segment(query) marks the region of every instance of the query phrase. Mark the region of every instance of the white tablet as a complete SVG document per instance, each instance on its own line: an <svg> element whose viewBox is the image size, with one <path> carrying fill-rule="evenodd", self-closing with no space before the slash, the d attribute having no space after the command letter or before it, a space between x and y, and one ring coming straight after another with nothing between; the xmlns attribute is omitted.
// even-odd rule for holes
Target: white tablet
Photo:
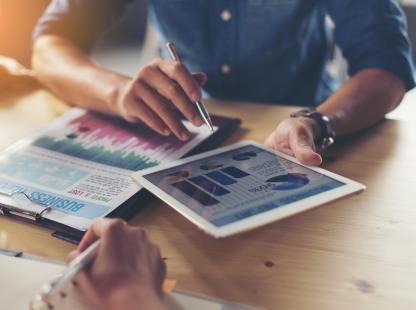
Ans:
<svg viewBox="0 0 416 310"><path fill-rule="evenodd" d="M147 189L172 207L207 233L217 238L224 237L252 229L312 208L355 192L365 189L364 185L319 168L315 168L304 166L291 157L251 141L247 141L218 149L167 164L139 171L133 175L134 179Z"/></svg>

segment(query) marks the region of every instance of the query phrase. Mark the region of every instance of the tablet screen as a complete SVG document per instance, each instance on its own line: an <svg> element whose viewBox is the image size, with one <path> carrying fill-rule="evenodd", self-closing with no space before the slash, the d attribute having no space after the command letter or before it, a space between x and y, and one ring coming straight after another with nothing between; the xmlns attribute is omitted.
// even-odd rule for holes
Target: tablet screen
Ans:
<svg viewBox="0 0 416 310"><path fill-rule="evenodd" d="M346 184L276 155L276 154L252 145L248 145L219 154L142 176L147 180L216 226L220 227L273 209L279 208L291 203L346 185Z"/></svg>

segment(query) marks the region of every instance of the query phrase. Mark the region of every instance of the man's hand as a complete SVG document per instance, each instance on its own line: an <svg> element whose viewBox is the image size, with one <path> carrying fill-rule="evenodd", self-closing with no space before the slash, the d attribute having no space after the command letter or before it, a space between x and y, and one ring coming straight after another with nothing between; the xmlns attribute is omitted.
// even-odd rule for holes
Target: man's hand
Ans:
<svg viewBox="0 0 416 310"><path fill-rule="evenodd" d="M203 122L194 103L201 98L201 88L205 83L207 78L204 73L199 73L191 74L184 65L176 61L160 59L156 59L151 64L147 65L140 70L135 78L127 83L124 88L120 90L113 103L117 112L125 119L130 122L142 121L150 127L159 133L166 136L172 133L182 140L186 140L190 138L189 133L182 123L179 114L174 110L178 110L184 117L197 126L201 126Z"/></svg>
<svg viewBox="0 0 416 310"><path fill-rule="evenodd" d="M309 118L300 117L298 118L290 118L283 120L269 136L265 142L266 145L274 149L282 152L291 156L295 156L301 163L308 165L317 166L322 163L322 159L321 155L317 153L315 143L320 134L320 128L316 121Z"/></svg>
<svg viewBox="0 0 416 310"><path fill-rule="evenodd" d="M15 60L11 58L0 56L0 90L10 88L16 84L23 83L35 83L36 79L34 73L26 68Z"/></svg>
<svg viewBox="0 0 416 310"><path fill-rule="evenodd" d="M166 271L166 266L161 258L159 248L149 241L144 230L130 226L121 220L103 218L93 222L80 244L77 250L70 254L71 258L83 251L97 239L101 239L98 253L90 268L79 275L77 281L87 298L97 305L102 309L166 309L161 301L162 291L162 286Z"/></svg>
<svg viewBox="0 0 416 310"><path fill-rule="evenodd" d="M69 40L57 35L43 35L36 40L33 47L32 65L40 82L66 101L87 109L92 109L99 112L116 114L131 122L141 121L162 135L168 135L173 134L182 140L186 140L191 136L182 123L180 118L184 117L197 126L202 125L203 122L194 103L201 98L201 88L205 83L208 77L203 73L190 73L186 67L177 61L160 59L156 59L141 69L134 78L129 77L103 68L94 63L86 53Z"/></svg>

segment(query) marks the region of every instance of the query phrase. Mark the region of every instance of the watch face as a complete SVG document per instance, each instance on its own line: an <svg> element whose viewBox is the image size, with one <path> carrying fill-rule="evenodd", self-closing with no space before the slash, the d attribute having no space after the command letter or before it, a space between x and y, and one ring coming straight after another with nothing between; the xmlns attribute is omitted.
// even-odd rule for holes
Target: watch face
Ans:
<svg viewBox="0 0 416 310"><path fill-rule="evenodd" d="M326 149L327 148L333 144L334 143L334 139L331 137L326 137L324 138L323 139L321 145L318 147L322 150Z"/></svg>
<svg viewBox="0 0 416 310"><path fill-rule="evenodd" d="M304 110L300 110L292 113L290 116L295 118L298 117L312 117L312 113L316 111L313 109L302 109Z"/></svg>

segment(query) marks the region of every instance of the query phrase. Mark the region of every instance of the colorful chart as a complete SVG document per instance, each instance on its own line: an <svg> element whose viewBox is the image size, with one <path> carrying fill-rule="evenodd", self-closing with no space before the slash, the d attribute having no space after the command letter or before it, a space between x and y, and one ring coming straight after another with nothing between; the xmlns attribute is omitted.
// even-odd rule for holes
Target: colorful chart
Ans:
<svg viewBox="0 0 416 310"><path fill-rule="evenodd" d="M281 190L283 191L288 190L292 190L303 187L304 186L308 184L310 180L309 179L306 174L296 173L288 173L288 174L276 176L271 178L266 181L269 183L277 183L277 184L273 186L273 190Z"/></svg>
<svg viewBox="0 0 416 310"><path fill-rule="evenodd" d="M210 161L210 162L205 163L199 167L203 170L211 170L219 168L223 166L223 164L218 163Z"/></svg>
<svg viewBox="0 0 416 310"><path fill-rule="evenodd" d="M249 174L233 166L229 166L218 171L213 171L203 176L201 175L188 178L189 174L189 170L184 169L171 173L167 175L168 180L176 183L170 184L180 190L186 195L202 204L204 206L211 206L220 202L214 197L218 197L230 194L230 191L220 185L231 185L238 182L234 178L240 179L250 175ZM211 166L218 168L224 166L215 164ZM206 170L204 165L200 165L201 170ZM212 181L218 182L218 184Z"/></svg>
<svg viewBox="0 0 416 310"><path fill-rule="evenodd" d="M175 187L180 190L185 194L193 199L197 201L204 206L211 206L219 203L219 201L210 195L201 190L197 187L187 181L183 181L171 184L174 188Z"/></svg>
<svg viewBox="0 0 416 310"><path fill-rule="evenodd" d="M194 160L176 167L164 169L145 175L146 179L174 199L214 225L220 227L232 223L311 197L345 185L344 183L278 156L273 152L261 149L255 146L248 145L235 150L228 151L200 160ZM181 176L182 180L171 180L172 174ZM207 165L214 168L208 171L204 169ZM183 171L190 171L185 175ZM216 167L220 162L222 166Z"/></svg>
<svg viewBox="0 0 416 310"><path fill-rule="evenodd" d="M247 176L249 176L249 174L233 166L229 166L220 170L225 173L234 178L243 178Z"/></svg>
<svg viewBox="0 0 416 310"><path fill-rule="evenodd" d="M228 186L226 185L231 185L237 182L237 181L225 174L219 171L213 171L211 172L206 174L206 176L207 176L213 180L223 185Z"/></svg>
<svg viewBox="0 0 416 310"><path fill-rule="evenodd" d="M256 153L253 151L249 152L246 152L237 154L232 157L234 160L239 161L243 161L250 160L252 158L256 157Z"/></svg>
<svg viewBox="0 0 416 310"><path fill-rule="evenodd" d="M217 196L222 196L228 194L229 192L228 190L222 187L211 181L203 176L197 176L195 177L189 179L189 180L209 193L214 195Z"/></svg>
<svg viewBox="0 0 416 310"><path fill-rule="evenodd" d="M63 191L75 184L81 179L88 175L88 172L82 169L78 169L56 162L50 161L45 158L22 153L14 153L7 156L3 156L0 162L0 175L4 175L18 180L22 180L28 182L36 182L37 185L41 185L58 191Z"/></svg>
<svg viewBox="0 0 416 310"><path fill-rule="evenodd" d="M71 121L64 128L59 128L36 140L33 145L46 149L82 159L129 170L136 171L157 165L160 162L155 158L154 154L169 154L177 150L186 143L179 140L174 136L165 137L158 134L143 124L130 124L120 119L92 113L88 113Z"/></svg>

